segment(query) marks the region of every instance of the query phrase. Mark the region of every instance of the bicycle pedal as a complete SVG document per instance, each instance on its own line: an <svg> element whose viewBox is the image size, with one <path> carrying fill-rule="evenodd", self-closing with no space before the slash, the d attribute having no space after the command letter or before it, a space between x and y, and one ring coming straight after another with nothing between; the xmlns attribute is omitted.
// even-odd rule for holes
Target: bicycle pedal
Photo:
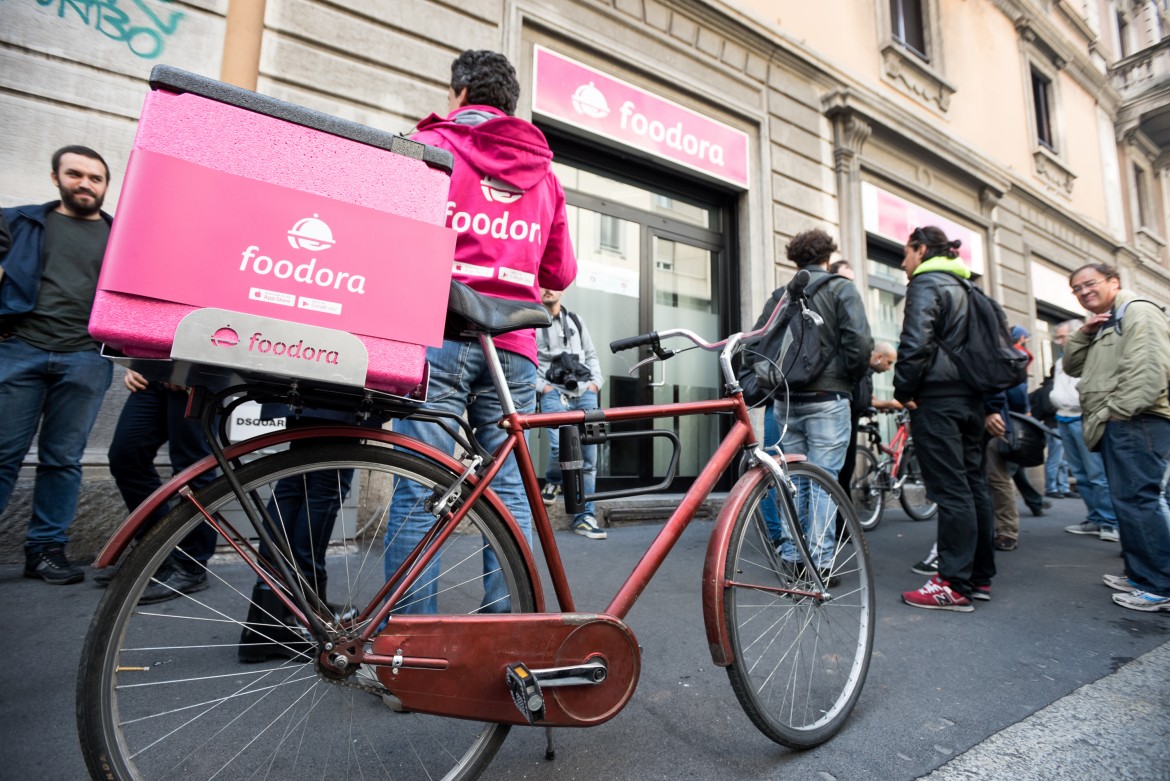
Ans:
<svg viewBox="0 0 1170 781"><path fill-rule="evenodd" d="M516 662L506 667L506 679L514 702L529 724L533 724L538 721L543 719L545 714L544 699L539 682L527 667L521 662Z"/></svg>

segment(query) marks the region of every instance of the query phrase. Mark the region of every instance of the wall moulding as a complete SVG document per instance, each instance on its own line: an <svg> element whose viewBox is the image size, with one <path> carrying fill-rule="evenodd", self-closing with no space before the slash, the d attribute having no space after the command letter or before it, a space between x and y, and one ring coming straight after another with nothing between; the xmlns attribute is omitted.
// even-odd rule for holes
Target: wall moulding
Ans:
<svg viewBox="0 0 1170 781"><path fill-rule="evenodd" d="M955 87L936 73L917 57L907 52L895 42L887 45L881 50L882 62L882 73L885 80L903 92L925 104L930 108L944 114L948 111L951 97L956 91Z"/></svg>
<svg viewBox="0 0 1170 781"><path fill-rule="evenodd" d="M1035 174L1044 182L1063 196L1067 197L1071 195L1076 175L1066 167L1050 153L1043 149L1037 149L1033 154Z"/></svg>

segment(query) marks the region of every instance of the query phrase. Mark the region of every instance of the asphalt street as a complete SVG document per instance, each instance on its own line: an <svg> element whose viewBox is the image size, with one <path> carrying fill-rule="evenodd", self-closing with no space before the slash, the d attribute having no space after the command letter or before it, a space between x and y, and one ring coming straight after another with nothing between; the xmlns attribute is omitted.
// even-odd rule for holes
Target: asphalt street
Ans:
<svg viewBox="0 0 1170 781"><path fill-rule="evenodd" d="M556 761L544 760L544 731L516 728L483 778L570 781L656 779L784 779L788 780L903 779L1107 779L1170 780L1170 614L1137 613L1114 606L1100 575L1121 570L1118 545L1062 531L1085 516L1079 499L1057 500L1044 518L1033 518L1024 509L1020 549L998 555L992 599L970 615L918 610L900 604L899 593L925 582L908 568L930 549L935 524L914 522L895 508L868 538L876 579L877 607L874 657L862 696L846 728L829 743L804 753L788 750L766 740L741 712L724 671L711 665L703 629L699 593L702 560L712 522L695 521L626 621L643 647L641 680L629 707L611 721L593 729L556 731ZM90 583L58 588L22 578L19 566L0 567L3 616L24 640L11 644L0 694L0 778L66 780L86 777L74 721L74 692L79 649L101 592ZM580 610L601 610L659 529L655 524L611 528L608 541L592 541L565 531L557 536Z"/></svg>

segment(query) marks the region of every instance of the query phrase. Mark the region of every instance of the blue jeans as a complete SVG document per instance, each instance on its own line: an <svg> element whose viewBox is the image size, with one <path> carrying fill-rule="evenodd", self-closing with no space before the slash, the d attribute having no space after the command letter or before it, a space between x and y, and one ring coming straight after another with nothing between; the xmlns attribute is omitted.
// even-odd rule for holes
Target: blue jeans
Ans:
<svg viewBox="0 0 1170 781"><path fill-rule="evenodd" d="M0 409L4 418L0 428L0 514L6 509L24 457L28 453L39 422L38 457L32 511L25 542L26 551L35 552L51 544L65 544L75 514L82 476L81 461L88 438L112 378L112 364L94 350L61 353L42 350L14 337L0 341Z"/></svg>
<svg viewBox="0 0 1170 781"><path fill-rule="evenodd" d="M468 422L476 431L476 439L487 452L493 452L506 438L506 432L495 424L503 415L501 403L490 375L485 356L478 343L445 340L442 348L427 348L430 375L427 408L467 415ZM422 507L430 492L413 481L396 481L388 516L384 563L387 578L391 577L437 519ZM531 546L531 511L515 457L510 455L491 485L513 515ZM522 355L499 350L499 356L515 407L520 412L532 412L535 407L536 365ZM437 557L416 582L417 588L405 595L394 611L402 613L437 613L437 582L439 562ZM505 582L499 573L499 564L493 551L485 547L483 558L485 581L484 612L506 612L511 609ZM438 425L406 419L394 422L396 432L430 444L447 453L454 453L455 443Z"/></svg>
<svg viewBox="0 0 1170 781"><path fill-rule="evenodd" d="M176 474L210 454L210 448L203 434L200 421L186 418L187 391L168 390L159 382L150 382L146 389L130 393L120 414L108 454L111 474L129 510L135 509L163 484L153 462L163 444L167 444L172 471ZM213 556L217 536L215 530L207 524L200 524L180 543L183 550L198 562L205 563ZM140 534L146 532L166 515L169 508L165 505L158 508L141 528ZM211 470L192 482L193 488L199 488L210 482L218 472ZM181 566L190 562L176 559Z"/></svg>
<svg viewBox="0 0 1170 781"><path fill-rule="evenodd" d="M1070 488L1068 478L1069 468L1066 462L1065 449L1062 438L1052 435L1046 435L1048 451L1048 455L1045 465L1045 487L1046 493L1068 493Z"/></svg>
<svg viewBox="0 0 1170 781"><path fill-rule="evenodd" d="M1127 421L1108 421L1101 443L1101 449L1110 489L1119 522L1120 540L1125 563L1126 575L1144 590L1157 595L1170 597L1170 511L1164 491L1170 454L1170 420L1150 415L1139 415Z"/></svg>
<svg viewBox="0 0 1170 781"><path fill-rule="evenodd" d="M835 480L844 462L850 439L850 403L848 399L835 399L827 401L795 402L787 407L788 427L780 441L784 453L805 454L809 463L824 468ZM798 483L796 501L797 514L803 525L814 563L819 567L829 567L835 551L836 506L830 495L822 489ZM794 544L781 529L781 557L791 562L801 558ZM778 423L786 411L781 402L773 407Z"/></svg>
<svg viewBox="0 0 1170 781"><path fill-rule="evenodd" d="M586 391L579 397L564 395L554 387L551 391L541 394L541 412L560 412L572 410L592 410L598 408L598 394L594 391ZM548 438L550 449L550 460L546 474L546 480L550 483L559 485L563 482L559 461L559 431L554 428L544 430ZM586 495L595 494L597 445L582 445L582 452L584 463L583 473L584 491ZM587 515L595 515L594 502L586 502L583 512L576 514L575 520Z"/></svg>
<svg viewBox="0 0 1170 781"><path fill-rule="evenodd" d="M1077 483L1078 491L1088 510L1088 520L1101 526L1116 529L1118 524L1101 454L1090 450L1083 439L1081 418L1058 419L1057 423L1064 445L1064 455L1071 472Z"/></svg>

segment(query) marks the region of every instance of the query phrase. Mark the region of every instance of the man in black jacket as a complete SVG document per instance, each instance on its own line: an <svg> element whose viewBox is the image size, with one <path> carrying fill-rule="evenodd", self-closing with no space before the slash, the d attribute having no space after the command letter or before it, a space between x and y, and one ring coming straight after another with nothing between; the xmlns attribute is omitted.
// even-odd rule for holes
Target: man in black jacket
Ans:
<svg viewBox="0 0 1170 781"><path fill-rule="evenodd" d="M873 343L861 296L854 285L842 276L820 285L812 296L808 306L825 320L820 327L821 354L831 356L823 371L808 383L785 398L781 393L773 410L784 434L780 444L785 453L804 454L810 462L837 476L844 462L850 439L850 406L855 381L867 373ZM806 531L815 565L822 570L830 568L835 551L834 531L836 513L823 498L800 496L798 505L812 507ZM795 235L786 249L787 258L810 273L809 287L828 274L829 257L837 248L833 240L822 230L814 229ZM796 563L800 557L792 542L782 538L780 548L782 559Z"/></svg>
<svg viewBox="0 0 1170 781"><path fill-rule="evenodd" d="M994 520L983 468L985 418L982 395L963 382L957 367L940 343L959 348L965 340L967 320L967 293L958 278L969 279L970 273L955 252L960 242L951 242L938 227L915 228L906 246L902 267L909 276L903 324L894 378L895 398L910 409L916 452L921 464L928 495L938 503L938 573L921 589L903 593L904 602L915 607L966 612L973 611L972 599L989 600L991 579L995 573L993 542Z"/></svg>

